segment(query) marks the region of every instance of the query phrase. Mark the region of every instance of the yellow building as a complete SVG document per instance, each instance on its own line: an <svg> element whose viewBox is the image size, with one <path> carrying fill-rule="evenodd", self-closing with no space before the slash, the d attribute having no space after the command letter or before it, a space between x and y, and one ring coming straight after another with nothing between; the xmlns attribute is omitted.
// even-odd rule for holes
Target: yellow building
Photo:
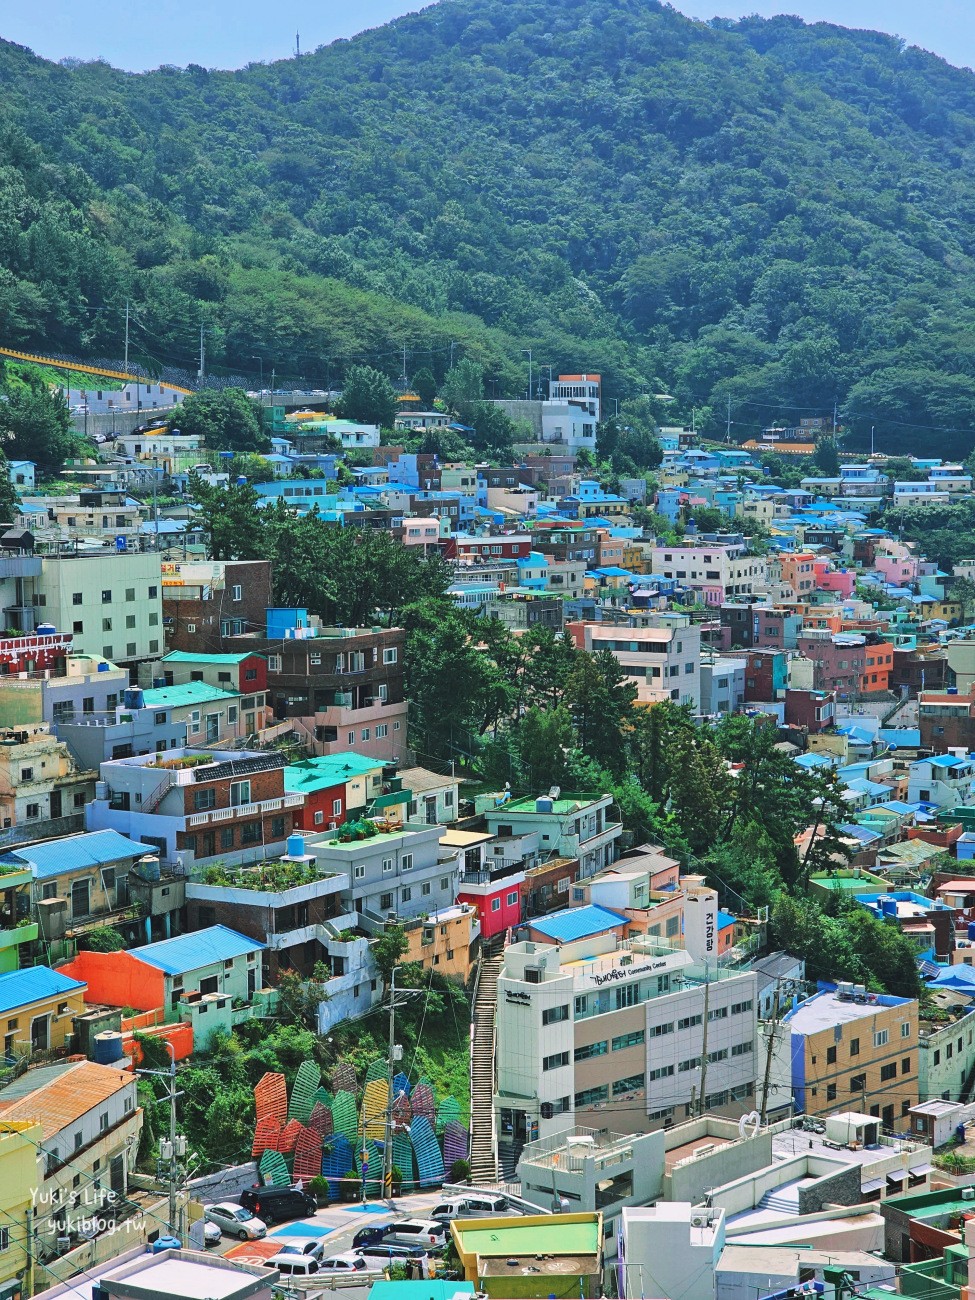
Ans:
<svg viewBox="0 0 975 1300"><path fill-rule="evenodd" d="M909 1109L918 1102L918 1001L866 992L859 986L839 983L835 991L822 991L801 1003L784 1017L783 1024L791 1058L791 1086L796 1109L812 1116L844 1110L878 1117L886 1128L909 1130Z"/></svg>
<svg viewBox="0 0 975 1300"><path fill-rule="evenodd" d="M28 1232L36 1216L43 1214L43 1207L35 1204L35 1193L42 1179L38 1164L38 1154L42 1133L41 1125L34 1120L0 1122L0 1240L5 1246L0 1252L0 1298L17 1292L11 1284L18 1280L24 1283L23 1292L29 1296L34 1290L27 1274L29 1258L26 1247Z"/></svg>
<svg viewBox="0 0 975 1300"><path fill-rule="evenodd" d="M0 974L0 1022L3 1026L3 1054L7 1057L19 1057L43 1052L64 1050L68 1036L73 1032L73 1019L87 1010L84 1002L85 984L44 966L36 966Z"/></svg>
<svg viewBox="0 0 975 1300"><path fill-rule="evenodd" d="M440 974L465 982L470 974L472 946L480 933L479 913L472 904L458 903L431 914L427 917L403 923L408 946L401 960L405 962L417 962L427 969L436 969Z"/></svg>
<svg viewBox="0 0 975 1300"><path fill-rule="evenodd" d="M451 1220L450 1230L466 1279L488 1295L507 1298L534 1297L561 1297L582 1298L598 1296L602 1289L602 1213L535 1215L506 1218Z"/></svg>

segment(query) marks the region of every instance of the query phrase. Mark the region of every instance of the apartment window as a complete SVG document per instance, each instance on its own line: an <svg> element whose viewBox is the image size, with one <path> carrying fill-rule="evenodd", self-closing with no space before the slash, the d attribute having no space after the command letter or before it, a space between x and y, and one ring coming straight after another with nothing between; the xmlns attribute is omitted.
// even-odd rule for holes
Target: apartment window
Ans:
<svg viewBox="0 0 975 1300"><path fill-rule="evenodd" d="M109 1116L106 1111L99 1116L99 1125L101 1133L107 1132L109 1127Z"/></svg>
<svg viewBox="0 0 975 1300"><path fill-rule="evenodd" d="M698 1014L685 1017L678 1020L677 1025L678 1030L685 1030L702 1025L702 1014Z"/></svg>
<svg viewBox="0 0 975 1300"><path fill-rule="evenodd" d="M907 1038L911 1036L911 1022L902 1022L900 1028L902 1038Z"/></svg>
<svg viewBox="0 0 975 1300"><path fill-rule="evenodd" d="M859 1038L854 1038L850 1040L849 1051L850 1056L859 1055L860 1047Z"/></svg>
<svg viewBox="0 0 975 1300"><path fill-rule="evenodd" d="M102 627L103 631L112 631L112 618L103 618L102 623Z"/></svg>
<svg viewBox="0 0 975 1300"><path fill-rule="evenodd" d="M147 589L147 595L149 599L155 599L158 594L158 589L156 585L149 585Z"/></svg>
<svg viewBox="0 0 975 1300"><path fill-rule="evenodd" d="M234 584L232 587L232 600L235 602L239 602L242 598L242 585L238 584Z"/></svg>
<svg viewBox="0 0 975 1300"><path fill-rule="evenodd" d="M643 1044L645 1040L645 1031L640 1030L612 1038L612 1051L622 1050Z"/></svg>
<svg viewBox="0 0 975 1300"><path fill-rule="evenodd" d="M743 1014L752 1010L753 1004L751 1000L736 1003L731 1005L731 1014L734 1015Z"/></svg>
<svg viewBox="0 0 975 1300"><path fill-rule="evenodd" d="M500 911L501 906L501 902L499 898L495 898L491 900L491 911L496 912Z"/></svg>
<svg viewBox="0 0 975 1300"><path fill-rule="evenodd" d="M877 1048L887 1045L889 1038L889 1031L886 1029L880 1030L874 1032L874 1047Z"/></svg>
<svg viewBox="0 0 975 1300"><path fill-rule="evenodd" d="M615 989L615 1005L616 1009L620 1009L636 1005L638 1000L638 987L636 983L631 983Z"/></svg>
<svg viewBox="0 0 975 1300"><path fill-rule="evenodd" d="M111 603L112 599L112 593L110 589L102 589L101 595L102 603Z"/></svg>
<svg viewBox="0 0 975 1300"><path fill-rule="evenodd" d="M506 901L509 906L513 906L517 904L519 896L517 891L507 893Z"/></svg>
<svg viewBox="0 0 975 1300"><path fill-rule="evenodd" d="M370 728L362 728L361 733L361 737L362 741L369 741L370 737Z"/></svg>
<svg viewBox="0 0 975 1300"><path fill-rule="evenodd" d="M553 1007L543 1009L542 1018L542 1024L547 1025L564 1022L569 1020L569 1008L568 1004L560 1004Z"/></svg>
<svg viewBox="0 0 975 1300"><path fill-rule="evenodd" d="M25 767L21 769L20 778L21 782L29 782L33 780L33 767Z"/></svg>
<svg viewBox="0 0 975 1300"><path fill-rule="evenodd" d="M896 1063L890 1063L882 1066L880 1072L880 1078L882 1082L893 1080L896 1077L897 1071Z"/></svg>
<svg viewBox="0 0 975 1300"><path fill-rule="evenodd" d="M72 604L76 606L81 606L83 603L83 593L79 592L72 593Z"/></svg>
<svg viewBox="0 0 975 1300"><path fill-rule="evenodd" d="M553 1069L565 1067L569 1065L569 1055L568 1051L563 1051L543 1058L543 1071L549 1071Z"/></svg>
<svg viewBox="0 0 975 1300"><path fill-rule="evenodd" d="M651 1037L658 1037L668 1035L674 1031L674 1022L669 1022L653 1026L650 1030Z"/></svg>
<svg viewBox="0 0 975 1300"><path fill-rule="evenodd" d="M693 1057L680 1062L678 1066L678 1073L688 1072L700 1067L700 1057Z"/></svg>
<svg viewBox="0 0 975 1300"><path fill-rule="evenodd" d="M10 1243L10 1231L9 1227L5 1226L0 1228L0 1252L3 1252L9 1249Z"/></svg>
<svg viewBox="0 0 975 1300"><path fill-rule="evenodd" d="M382 869L383 873L389 873L393 871L394 865L394 858L384 858L382 861Z"/></svg>
<svg viewBox="0 0 975 1300"><path fill-rule="evenodd" d="M260 842L262 835L262 826L260 822L249 822L243 824L241 828L241 840L242 844L248 844Z"/></svg>
<svg viewBox="0 0 975 1300"><path fill-rule="evenodd" d="M709 1063L716 1063L728 1059L728 1049L716 1049L708 1054L707 1058Z"/></svg>
<svg viewBox="0 0 975 1300"><path fill-rule="evenodd" d="M911 1073L911 1057L901 1059L901 1073L906 1075Z"/></svg>
<svg viewBox="0 0 975 1300"><path fill-rule="evenodd" d="M422 896L429 896L431 893L431 886L430 882L423 882L421 892Z"/></svg>
<svg viewBox="0 0 975 1300"><path fill-rule="evenodd" d="M220 845L221 849L232 849L234 845L234 827L223 827L220 832Z"/></svg>
<svg viewBox="0 0 975 1300"><path fill-rule="evenodd" d="M826 1097L827 1101L835 1101L837 1096L837 1086L834 1082L827 1085L826 1092Z"/></svg>
<svg viewBox="0 0 975 1300"><path fill-rule="evenodd" d="M364 879L365 875L365 866L360 864L354 865L354 879L359 880Z"/></svg>
<svg viewBox="0 0 975 1300"><path fill-rule="evenodd" d="M382 659L383 665L389 665L397 662L398 654L397 647L383 649Z"/></svg>
<svg viewBox="0 0 975 1300"><path fill-rule="evenodd" d="M575 1093L575 1107L580 1108L599 1104L608 1100L608 1085L602 1085L591 1088Z"/></svg>
<svg viewBox="0 0 975 1300"><path fill-rule="evenodd" d="M402 891L402 899L404 903L411 901L412 893L411 888L405 887Z"/></svg>
<svg viewBox="0 0 975 1300"><path fill-rule="evenodd" d="M72 626L73 632L77 634L83 634L83 621L75 621Z"/></svg>
<svg viewBox="0 0 975 1300"><path fill-rule="evenodd" d="M747 1041L733 1046L731 1050L731 1056L736 1057L751 1054L753 1050L753 1045L751 1041Z"/></svg>
<svg viewBox="0 0 975 1300"><path fill-rule="evenodd" d="M614 1081L612 1085L613 1096L618 1097L631 1092L644 1088L645 1084L645 1076L643 1072ZM673 1067L669 1067L670 1074L674 1074Z"/></svg>
<svg viewBox="0 0 975 1300"><path fill-rule="evenodd" d="M576 1062L583 1061L606 1055L608 1047L607 1040L601 1041L579 1047L575 1049L574 1058Z"/></svg>
<svg viewBox="0 0 975 1300"><path fill-rule="evenodd" d="M128 657L134 656L137 652L137 643L127 643L126 653Z"/></svg>
<svg viewBox="0 0 975 1300"><path fill-rule="evenodd" d="M40 805L36 803L28 803L26 806L26 815L27 819L37 819L40 815Z"/></svg>
<svg viewBox="0 0 975 1300"><path fill-rule="evenodd" d="M664 1078L672 1077L676 1071L674 1065L667 1065L651 1070L648 1077L651 1082ZM614 1082L614 1091L617 1086Z"/></svg>
<svg viewBox="0 0 975 1300"><path fill-rule="evenodd" d="M216 791L212 788L198 789L194 791L194 811L204 811L216 807Z"/></svg>
<svg viewBox="0 0 975 1300"><path fill-rule="evenodd" d="M837 1060L837 1050L835 1046L829 1046L826 1051L826 1060L827 1064L835 1064Z"/></svg>
<svg viewBox="0 0 975 1300"><path fill-rule="evenodd" d="M380 899L380 910L387 911L392 908L392 901L393 897L391 892L381 894Z"/></svg>
<svg viewBox="0 0 975 1300"><path fill-rule="evenodd" d="M850 1077L850 1093L863 1092L866 1087L866 1074L858 1074Z"/></svg>
<svg viewBox="0 0 975 1300"><path fill-rule="evenodd" d="M708 1016L708 1021L711 1022L727 1018L728 1014L728 1007L719 1007L709 1011Z"/></svg>
<svg viewBox="0 0 975 1300"><path fill-rule="evenodd" d="M406 853L401 855L401 869L404 873L413 869L413 853Z"/></svg>
<svg viewBox="0 0 975 1300"><path fill-rule="evenodd" d="M268 672L277 673L281 672L282 664L282 657L278 655L268 655Z"/></svg>
<svg viewBox="0 0 975 1300"><path fill-rule="evenodd" d="M126 622L125 624L127 629L134 629L136 625L136 620L135 615L126 615ZM104 630L111 630L108 628Z"/></svg>
<svg viewBox="0 0 975 1300"><path fill-rule="evenodd" d="M251 783L248 779L235 782L232 782L230 786L230 803L232 807L241 806L251 802Z"/></svg>

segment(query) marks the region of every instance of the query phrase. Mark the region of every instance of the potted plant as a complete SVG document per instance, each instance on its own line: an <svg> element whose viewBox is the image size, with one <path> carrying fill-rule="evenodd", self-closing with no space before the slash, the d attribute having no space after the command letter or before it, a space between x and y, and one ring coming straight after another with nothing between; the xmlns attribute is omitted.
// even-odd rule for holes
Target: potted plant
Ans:
<svg viewBox="0 0 975 1300"><path fill-rule="evenodd" d="M327 1207L329 1203L329 1187L327 1179L320 1175L314 1177L309 1181L308 1188L309 1193L315 1197L319 1208Z"/></svg>

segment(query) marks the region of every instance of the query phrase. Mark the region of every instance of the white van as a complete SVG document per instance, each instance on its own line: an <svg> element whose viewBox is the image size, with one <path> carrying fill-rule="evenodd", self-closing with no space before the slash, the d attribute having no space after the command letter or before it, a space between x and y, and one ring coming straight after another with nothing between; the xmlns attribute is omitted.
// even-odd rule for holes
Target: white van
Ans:
<svg viewBox="0 0 975 1300"><path fill-rule="evenodd" d="M264 1261L265 1267L278 1270L283 1276L300 1277L310 1277L318 1274L321 1266L318 1260L312 1255L286 1253L276 1255Z"/></svg>
<svg viewBox="0 0 975 1300"><path fill-rule="evenodd" d="M438 1249L446 1244L446 1230L443 1223L435 1220L406 1219L391 1225L383 1237L383 1244L395 1244L421 1246L425 1249Z"/></svg>
<svg viewBox="0 0 975 1300"><path fill-rule="evenodd" d="M430 1217L444 1224L455 1218L477 1218L510 1213L510 1204L505 1196L490 1194L473 1194L462 1197L448 1199L440 1203L431 1210Z"/></svg>

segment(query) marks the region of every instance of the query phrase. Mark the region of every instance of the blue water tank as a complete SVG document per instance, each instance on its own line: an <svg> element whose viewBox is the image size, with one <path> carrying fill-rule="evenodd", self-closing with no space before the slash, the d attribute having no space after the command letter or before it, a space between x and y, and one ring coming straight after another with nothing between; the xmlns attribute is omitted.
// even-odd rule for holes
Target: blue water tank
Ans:
<svg viewBox="0 0 975 1300"><path fill-rule="evenodd" d="M135 710L141 710L144 706L144 694L141 688L136 687L126 688L123 692L123 704L126 709Z"/></svg>
<svg viewBox="0 0 975 1300"><path fill-rule="evenodd" d="M109 1065L123 1058L123 1039L122 1034L116 1031L105 1031L95 1035L93 1043L94 1061L100 1064Z"/></svg>
<svg viewBox="0 0 975 1300"><path fill-rule="evenodd" d="M896 917L897 913L897 903L895 899L887 898L881 899L881 910L883 915Z"/></svg>
<svg viewBox="0 0 975 1300"><path fill-rule="evenodd" d="M946 693L950 695L958 695L958 688L955 686L948 686Z"/></svg>
<svg viewBox="0 0 975 1300"><path fill-rule="evenodd" d="M138 864L138 873L144 880L151 881L159 881L161 878L161 871L159 857L146 857Z"/></svg>
<svg viewBox="0 0 975 1300"><path fill-rule="evenodd" d="M150 1249L152 1253L159 1253L171 1249L176 1250L181 1249L181 1242L178 1238L166 1235L158 1237L152 1244Z"/></svg>
<svg viewBox="0 0 975 1300"><path fill-rule="evenodd" d="M106 661L100 661L97 666L97 672L106 672L110 671L112 666Z"/></svg>
<svg viewBox="0 0 975 1300"><path fill-rule="evenodd" d="M975 922L969 922L967 928L967 936L970 941L975 941Z"/></svg>
<svg viewBox="0 0 975 1300"><path fill-rule="evenodd" d="M305 855L305 837L301 834L293 834L287 837L286 851L288 857L300 857Z"/></svg>
<svg viewBox="0 0 975 1300"><path fill-rule="evenodd" d="M545 797L536 799L536 813L547 814L553 812L553 802L551 798Z"/></svg>
<svg viewBox="0 0 975 1300"><path fill-rule="evenodd" d="M57 631L56 626L52 623L48 622L38 623L35 629L36 636L48 636L55 635Z"/></svg>
<svg viewBox="0 0 975 1300"><path fill-rule="evenodd" d="M236 485L244 485L248 482L246 476L238 476L236 479Z"/></svg>

